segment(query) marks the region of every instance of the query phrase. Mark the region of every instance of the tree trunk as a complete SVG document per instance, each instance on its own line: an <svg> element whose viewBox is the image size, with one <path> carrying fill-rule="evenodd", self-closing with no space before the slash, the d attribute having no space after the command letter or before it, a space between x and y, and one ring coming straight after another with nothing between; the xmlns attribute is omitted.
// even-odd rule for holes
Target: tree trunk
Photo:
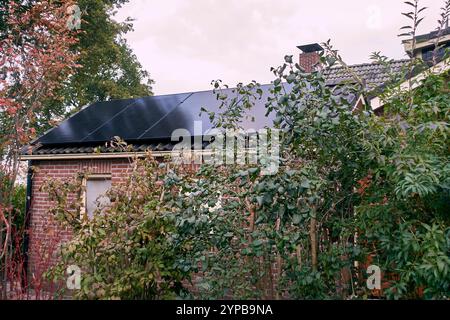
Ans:
<svg viewBox="0 0 450 320"><path fill-rule="evenodd" d="M302 267L302 255L301 251L302 249L300 244L298 244L296 248L297 261L298 263L299 269L303 268Z"/></svg>
<svg viewBox="0 0 450 320"><path fill-rule="evenodd" d="M282 258L280 254L281 253L277 253L276 258L277 267L277 271L276 288L274 288L276 294L275 296L276 300L279 300L280 299L279 290L278 286L281 278L282 270ZM279 217L276 222L276 231L279 232L281 223L281 219Z"/></svg>
<svg viewBox="0 0 450 320"><path fill-rule="evenodd" d="M311 216L310 225L310 232L311 252L311 259L312 267L313 271L317 271L317 266L318 262L317 251L318 247L317 238L317 223L316 212L314 211L312 218Z"/></svg>
<svg viewBox="0 0 450 320"><path fill-rule="evenodd" d="M2 291L3 299L7 299L7 283L8 267L9 253L8 248L9 250L10 232L10 226L8 226L8 223L5 218L6 232L5 239L3 244L2 251L4 248L4 252L2 252L4 260L2 273L3 271L2 286ZM10 220L10 216L9 214L9 218Z"/></svg>

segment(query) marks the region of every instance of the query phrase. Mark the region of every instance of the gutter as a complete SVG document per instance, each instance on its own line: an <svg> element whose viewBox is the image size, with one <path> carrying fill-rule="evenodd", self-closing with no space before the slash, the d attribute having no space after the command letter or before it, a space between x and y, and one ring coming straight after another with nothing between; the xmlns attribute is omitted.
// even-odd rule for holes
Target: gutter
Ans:
<svg viewBox="0 0 450 320"><path fill-rule="evenodd" d="M71 160L90 159L88 160L97 159L113 159L134 158L136 157L143 158L150 155L156 158L161 157L171 156L177 153L181 154L189 151L175 150L170 151L164 151L142 152L127 152L105 153L87 153L65 154L54 154L32 155L21 155L19 159L23 161L26 160ZM190 155L195 157L196 156L200 156L211 155L215 154L213 150L204 149L202 150L191 150ZM243 152L252 153L257 153L256 149L252 148L243 148L245 149L237 153ZM226 152L223 149L222 152Z"/></svg>
<svg viewBox="0 0 450 320"><path fill-rule="evenodd" d="M65 154L54 154L32 155L21 155L19 159L23 161L26 160L62 160L93 159L114 159L123 158L144 157L149 154L146 152L119 152L115 153L87 153ZM162 157L173 154L171 151L160 151L158 152L151 152L151 155L158 157Z"/></svg>

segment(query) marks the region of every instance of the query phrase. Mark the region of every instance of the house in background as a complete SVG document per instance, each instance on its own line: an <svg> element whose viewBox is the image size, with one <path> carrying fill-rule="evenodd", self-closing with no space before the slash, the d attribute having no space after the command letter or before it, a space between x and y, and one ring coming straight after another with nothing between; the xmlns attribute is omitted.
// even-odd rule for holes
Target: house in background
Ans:
<svg viewBox="0 0 450 320"><path fill-rule="evenodd" d="M185 128L194 136L200 136L211 129L212 125L207 114L201 114L201 108L205 107L212 111L219 111L216 96L212 91L202 91L129 99L98 102L83 109L27 146L22 151L21 159L29 164L27 195L27 211L29 220L30 236L28 250L28 270L32 273L41 273L45 263L42 257L42 247L52 242L51 236L46 230L50 223L48 210L52 207L47 194L40 189L46 179L61 179L70 178L81 172L89 171L91 175L85 180L85 211L89 217L96 207L95 200L111 186L122 182L127 178L131 157L145 155L149 149L156 158L170 155L176 142L171 141L172 132L179 128ZM405 59L389 62L388 67L380 63L370 63L333 68L325 72L327 85L335 87L344 82L353 82L355 73L363 81L367 91L374 94L365 97L358 97L350 95L345 97L357 110L368 104L375 111L380 111L383 105L375 93L389 81L392 73L401 72L410 60ZM266 117L265 103L271 85L262 85L263 97L257 101L250 114L255 121L244 119L242 125L244 129L260 129L271 125L275 115L270 114ZM319 67L319 53L322 48L317 44L300 46L299 65L307 72L312 72ZM131 145L131 149L120 150L105 145L117 136ZM425 57L429 57L428 44L432 34L417 37L425 41L413 54L421 54ZM67 241L71 236L71 230L59 228L60 241ZM446 29L443 42L448 48L450 29ZM195 121L201 124L201 130L194 126Z"/></svg>
<svg viewBox="0 0 450 320"><path fill-rule="evenodd" d="M446 50L450 49L450 27L447 26L446 28L440 31L434 31L430 33L416 36L415 38L416 42L414 50L413 51L412 44L413 46L412 40L404 40L403 43L405 50L410 57L422 58L425 62L432 62L435 54L437 60L442 60L444 56ZM438 44L438 47L435 53L436 44Z"/></svg>

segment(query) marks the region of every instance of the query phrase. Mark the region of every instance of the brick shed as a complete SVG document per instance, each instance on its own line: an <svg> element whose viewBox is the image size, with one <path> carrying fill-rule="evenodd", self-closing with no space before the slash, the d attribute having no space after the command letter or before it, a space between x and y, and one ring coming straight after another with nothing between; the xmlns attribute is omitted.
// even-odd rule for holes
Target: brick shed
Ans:
<svg viewBox="0 0 450 320"><path fill-rule="evenodd" d="M27 259L30 276L38 277L56 257L51 253L62 242L70 238L72 230L62 230L57 227L48 211L51 206L47 194L40 189L46 179L61 179L70 178L80 172L88 170L91 174L86 180L85 210L88 215L92 212L94 200L110 186L119 183L126 175L132 157L144 155L149 149L156 158L170 155L178 140L172 141L172 134L177 129L183 129L193 137L201 138L200 149L204 148L208 141L201 141L212 127L208 114L200 112L202 107L218 113L220 104L217 100L216 93L212 91L201 91L139 98L98 102L86 107L23 148L21 159L28 162L27 213L30 233L28 243L28 252ZM255 104L241 124L243 128L257 130L271 125L275 117L273 113L266 116L265 103L270 91L271 85L262 85L263 95ZM354 73L364 80L369 89L375 89L383 85L388 78L385 66L375 63L350 66ZM348 82L352 76L344 68L333 68L324 72L328 85L334 88L344 81ZM320 50L320 46L302 46L308 57L300 55L302 66L309 61L313 66L305 67L308 71L318 69L314 50ZM347 99L357 108L361 108L370 97L346 95L337 90L336 94ZM107 145L114 137L119 137L129 144L127 150L118 150ZM391 71L399 72L408 60L391 61ZM231 97L237 93L227 88L224 93ZM290 89L288 84L284 84L286 90Z"/></svg>

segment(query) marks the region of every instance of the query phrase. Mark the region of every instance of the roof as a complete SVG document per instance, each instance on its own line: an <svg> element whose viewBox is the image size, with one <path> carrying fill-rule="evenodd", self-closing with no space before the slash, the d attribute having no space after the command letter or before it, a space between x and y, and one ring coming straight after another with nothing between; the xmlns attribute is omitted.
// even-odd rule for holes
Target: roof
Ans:
<svg viewBox="0 0 450 320"><path fill-rule="evenodd" d="M137 143L129 144L124 148L118 148L106 143L86 146L82 145L60 146L56 147L52 146L44 146L38 145L35 149L31 148L31 152L27 152L27 148L23 148L22 155L45 156L52 156L81 155L91 155L96 154L104 156L107 155L111 155L121 153L141 153L143 154L149 152L158 153L171 152L176 144L178 142L166 141L150 143ZM209 142L202 142L202 149L209 145ZM193 143L191 147L194 147Z"/></svg>
<svg viewBox="0 0 450 320"><path fill-rule="evenodd" d="M436 30L429 33L418 35L415 38L418 43L434 39L439 35L442 37L450 34L450 27L447 27L447 28L440 30ZM407 39L408 40L404 40L401 42L407 42L412 41Z"/></svg>
<svg viewBox="0 0 450 320"><path fill-rule="evenodd" d="M220 104L215 93L211 91L194 92L144 97L135 99L113 100L95 103L78 112L36 140L33 144L50 145L85 144L96 144L110 141L112 137L117 136L128 142L152 142L170 139L173 131L180 128L184 128L193 136L203 135L213 127L208 114L202 111L202 107L213 112L218 112ZM262 85L263 94L262 98L255 101L254 109L240 122L243 129L253 129L257 130L271 124L273 119L271 115L265 117L265 105L271 85ZM229 96L238 95L230 89L225 89L220 92Z"/></svg>
<svg viewBox="0 0 450 320"><path fill-rule="evenodd" d="M437 30L426 34L419 35L415 37L415 46L413 51L413 43L412 39L407 39L402 41L403 45L404 43L405 50L410 56L415 55L422 54L423 59L426 60L428 58L423 56L423 54L427 52L431 55L433 54L429 51L434 51L437 44L441 47L438 51L440 51L439 61L443 59L445 48L449 48L450 40L450 27L446 28L441 30Z"/></svg>
<svg viewBox="0 0 450 320"><path fill-rule="evenodd" d="M157 151L171 151L175 143L170 141L172 133L175 129L184 128L193 136L201 136L207 133L213 126L207 113L202 113L200 109L205 108L213 112L218 112L220 103L213 91L194 92L154 96L133 99L113 100L95 103L81 110L33 142L22 150L22 155L59 155L103 153L112 153L118 150L104 145L116 136L129 143L132 152ZM408 60L402 60L389 63L389 69L378 63L361 64L349 66L355 73L366 82L367 88L376 88L389 80L389 74L393 72L399 72ZM255 100L255 104L251 111L247 111L241 123L241 128L257 130L267 127L271 127L275 118L274 112L267 115L265 106L272 84L261 85L263 93L261 99ZM354 82L353 75L341 66L324 71L327 86L335 86L346 81ZM338 97L347 99L350 103L354 103L360 97L337 90L333 93ZM231 97L236 94L230 89L226 89L221 92ZM289 91L289 85L284 82L285 89Z"/></svg>
<svg viewBox="0 0 450 320"><path fill-rule="evenodd" d="M401 74L403 70L409 62L409 59L404 59L402 60L396 60L389 62L385 65L378 62L359 64L349 66L350 69L360 78L365 82L367 92L383 86L390 81L392 76L395 74ZM356 81L352 73L348 71L346 67L334 67L325 71L326 80L328 85L336 85L340 83L348 81L352 82Z"/></svg>
<svg viewBox="0 0 450 320"><path fill-rule="evenodd" d="M95 103L83 109L49 131L26 147L22 149L22 155L33 155L94 153L96 150L102 153L117 152L114 148L105 147L105 144L115 137L119 137L131 145L135 152L154 151L171 151L175 142L170 142L173 130L182 128L188 131L191 136L202 136L214 127L207 112L201 112L202 108L218 113L220 104L215 93L211 91L194 92L154 96L133 99L113 100ZM266 116L265 106L271 85L262 85L263 94L261 99L256 100L252 112L248 112L241 122L241 127L246 130L251 129L258 130L267 126L271 126L275 117L273 113ZM224 89L221 94L226 94L230 97L238 94L231 91L234 89Z"/></svg>
<svg viewBox="0 0 450 320"><path fill-rule="evenodd" d="M64 146L55 147L49 146L41 146L36 149L32 154L38 155L61 154L79 154L102 153L111 153L118 152L118 149L108 145L104 144L94 145L89 146L77 145L64 147ZM158 151L170 151L173 149L174 143L168 142L161 142L159 143L153 143L131 144L127 147L127 152L135 152Z"/></svg>

